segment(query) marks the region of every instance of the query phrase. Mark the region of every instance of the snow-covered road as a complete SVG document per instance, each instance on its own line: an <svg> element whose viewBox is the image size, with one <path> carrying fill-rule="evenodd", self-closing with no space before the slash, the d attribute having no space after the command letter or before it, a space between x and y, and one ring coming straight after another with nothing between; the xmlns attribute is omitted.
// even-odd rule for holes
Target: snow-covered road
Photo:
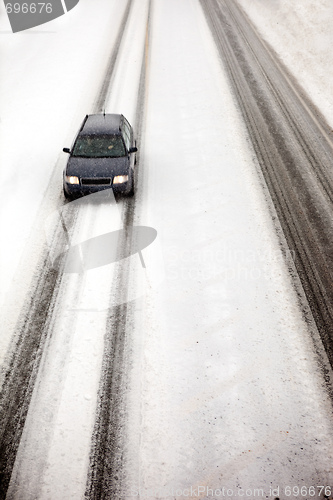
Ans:
<svg viewBox="0 0 333 500"><path fill-rule="evenodd" d="M217 489L227 486L236 493L237 488L262 488L268 496L270 486L308 485L332 481L332 438L331 405L323 387L323 381L314 356L308 328L302 317L268 212L239 114L235 109L226 78L220 67L215 47L198 4L189 0L179 2L167 0L155 3L152 33L151 71L147 115L143 197L141 223L153 226L158 230L165 260L166 280L158 289L149 292L144 306L138 306L134 337L141 337L141 358L137 359L137 370L141 375L141 395L138 400L137 421L133 421L133 436L138 432L137 445L132 451L137 473L130 482L133 494L141 487L143 499L152 491L159 491L162 498L176 498L170 492L172 488L183 491L179 498L186 497L186 489L200 485Z"/></svg>
<svg viewBox="0 0 333 500"><path fill-rule="evenodd" d="M18 452L8 493L8 498L82 498L85 492L92 434L94 426L99 384L101 373L105 338L110 306L115 305L110 297L110 293L114 292L115 264L93 270L85 273L64 273L49 318L48 332ZM123 112L134 124L146 37L148 9L148 2L137 1L129 3L131 7L108 91L105 93L104 111ZM49 215L44 225L50 247L58 240L57 250L51 254L54 261L63 248L61 242L62 222L67 226L72 246L91 238L118 230L123 226L122 216L127 204L117 206L114 197L99 202L100 196L96 195L70 204Z"/></svg>
<svg viewBox="0 0 333 500"><path fill-rule="evenodd" d="M272 211L241 116L237 109L212 36L198 0L133 0L105 102L106 112L121 112L142 130L136 199L98 204L86 200L63 205L61 190L62 160L57 159L62 146L68 146L82 118L94 108L110 51L114 44L128 2L81 0L78 8L34 34L13 34L5 51L6 68L1 91L5 97L1 121L3 149L2 172L2 233L7 238L1 262L3 269L3 308L6 328L1 339L1 364L5 368L16 333L15 325L42 249L49 250L49 235L60 212L72 222L72 244L122 227L127 221L157 229L157 242L143 252L146 270L135 255L120 264L62 276L47 319L44 344L30 404L12 474L7 498L48 500L94 498L212 498L224 496L254 496L287 498L286 487L305 487L310 499L309 486L333 486L333 436L332 405L321 366L328 363L298 281L291 276L292 254L286 263L283 250L284 241L270 217ZM120 369L124 371L115 396L122 420L114 423L119 433L110 449L108 438L96 430L96 415L103 405L103 378L115 359L108 359L118 311L125 315ZM97 453L92 436L107 443L102 455ZM94 483L93 467L106 470L96 479L103 481L104 489ZM19 129L14 118L27 102ZM16 177L21 180L15 185L15 198L7 194ZM144 73L144 102L138 102ZM115 455L121 470L109 469ZM18 133L23 139L22 147L14 149ZM37 110L32 127L28 127L32 110ZM22 79L19 87L11 88L18 74ZM44 87L35 86L44 74ZM116 309L130 299L129 308ZM103 464L93 463L95 458L106 460Z"/></svg>

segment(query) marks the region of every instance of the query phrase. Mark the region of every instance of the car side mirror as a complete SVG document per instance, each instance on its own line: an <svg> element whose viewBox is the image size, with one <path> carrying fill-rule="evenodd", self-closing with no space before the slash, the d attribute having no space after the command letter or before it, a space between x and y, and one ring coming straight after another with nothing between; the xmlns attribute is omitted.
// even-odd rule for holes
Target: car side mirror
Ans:
<svg viewBox="0 0 333 500"><path fill-rule="evenodd" d="M63 152L70 154L71 152L69 148L63 148Z"/></svg>
<svg viewBox="0 0 333 500"><path fill-rule="evenodd" d="M130 155L132 153L134 153L138 151L137 147L131 147L129 150Z"/></svg>

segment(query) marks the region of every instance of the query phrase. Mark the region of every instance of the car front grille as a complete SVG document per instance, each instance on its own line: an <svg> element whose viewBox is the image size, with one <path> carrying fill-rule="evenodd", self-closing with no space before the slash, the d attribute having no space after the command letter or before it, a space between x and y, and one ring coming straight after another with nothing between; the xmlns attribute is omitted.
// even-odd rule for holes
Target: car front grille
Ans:
<svg viewBox="0 0 333 500"><path fill-rule="evenodd" d="M110 185L111 183L111 178L83 178L81 179L82 185Z"/></svg>

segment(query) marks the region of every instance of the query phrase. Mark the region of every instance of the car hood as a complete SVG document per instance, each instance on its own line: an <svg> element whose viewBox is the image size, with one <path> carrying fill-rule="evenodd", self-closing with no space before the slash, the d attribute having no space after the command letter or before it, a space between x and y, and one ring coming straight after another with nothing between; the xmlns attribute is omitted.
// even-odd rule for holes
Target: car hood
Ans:
<svg viewBox="0 0 333 500"><path fill-rule="evenodd" d="M71 157L69 159L66 168L66 175L73 175L80 177L112 177L116 175L124 174L128 173L129 163L128 157L112 158L93 158Z"/></svg>

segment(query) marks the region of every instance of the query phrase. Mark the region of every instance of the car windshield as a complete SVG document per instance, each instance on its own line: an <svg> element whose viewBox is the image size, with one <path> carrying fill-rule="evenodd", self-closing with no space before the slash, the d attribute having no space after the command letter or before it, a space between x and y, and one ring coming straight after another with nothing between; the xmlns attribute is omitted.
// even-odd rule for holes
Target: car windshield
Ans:
<svg viewBox="0 0 333 500"><path fill-rule="evenodd" d="M83 135L78 137L73 149L72 156L89 157L97 158L104 157L121 157L126 155L124 144L120 135Z"/></svg>

